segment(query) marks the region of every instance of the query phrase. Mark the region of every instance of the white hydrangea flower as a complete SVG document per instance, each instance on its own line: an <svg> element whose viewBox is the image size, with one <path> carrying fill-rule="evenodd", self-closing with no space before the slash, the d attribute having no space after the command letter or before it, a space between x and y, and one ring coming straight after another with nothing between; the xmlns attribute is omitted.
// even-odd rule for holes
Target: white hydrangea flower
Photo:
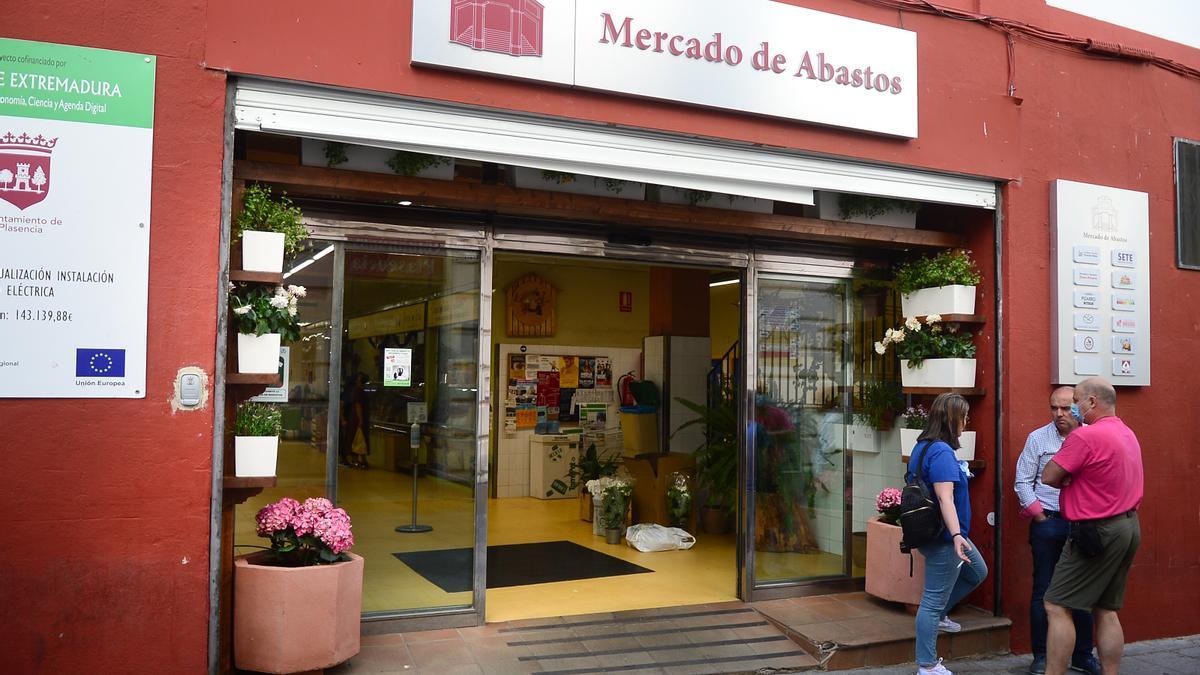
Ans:
<svg viewBox="0 0 1200 675"><path fill-rule="evenodd" d="M926 323L931 325L938 322L942 320L941 316L938 314L931 314L926 317Z"/></svg>
<svg viewBox="0 0 1200 675"><path fill-rule="evenodd" d="M874 348L877 354L881 355L885 354L886 350L886 343L878 341L874 343Z"/></svg>
<svg viewBox="0 0 1200 675"><path fill-rule="evenodd" d="M913 331L919 331L921 325L919 321L916 317L909 317L905 322L905 327Z"/></svg>
<svg viewBox="0 0 1200 675"><path fill-rule="evenodd" d="M298 297L302 298L306 297L306 289L304 286L292 285L287 286L287 292L292 295Z"/></svg>
<svg viewBox="0 0 1200 675"><path fill-rule="evenodd" d="M286 309L289 304L289 298L285 295L275 295L270 298L269 303L272 307L279 309Z"/></svg>
<svg viewBox="0 0 1200 675"><path fill-rule="evenodd" d="M251 309L251 307L247 305L237 307L232 310L237 315L244 315L248 313Z"/></svg>

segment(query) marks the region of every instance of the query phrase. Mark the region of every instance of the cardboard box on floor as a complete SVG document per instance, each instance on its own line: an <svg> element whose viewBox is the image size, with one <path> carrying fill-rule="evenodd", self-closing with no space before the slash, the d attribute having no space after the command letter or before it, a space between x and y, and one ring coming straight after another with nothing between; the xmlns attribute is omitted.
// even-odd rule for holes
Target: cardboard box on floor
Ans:
<svg viewBox="0 0 1200 675"><path fill-rule="evenodd" d="M666 526L670 525L666 496L669 477L673 472L683 472L695 479L695 460L693 455L685 453L643 453L632 457L624 456L625 466L635 482L633 492L634 520L638 523L655 523ZM689 532L695 529L693 525Z"/></svg>

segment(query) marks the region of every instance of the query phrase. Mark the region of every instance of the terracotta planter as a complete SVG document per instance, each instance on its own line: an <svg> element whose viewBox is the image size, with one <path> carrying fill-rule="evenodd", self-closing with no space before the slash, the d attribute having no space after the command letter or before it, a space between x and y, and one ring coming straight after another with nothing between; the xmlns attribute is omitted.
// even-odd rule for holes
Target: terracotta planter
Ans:
<svg viewBox="0 0 1200 675"><path fill-rule="evenodd" d="M924 588L925 568L923 555L916 551L912 552L913 574L909 575L909 555L901 553L899 547L902 531L899 526L886 524L873 517L867 523L865 589L867 593L884 600L912 605L920 604Z"/></svg>
<svg viewBox="0 0 1200 675"><path fill-rule="evenodd" d="M359 556L349 553L350 561L328 565L292 568L255 564L262 554L253 554L234 559L234 606L233 623L235 664L240 669L271 673L295 673L329 668L347 660L359 652L364 560Z"/></svg>

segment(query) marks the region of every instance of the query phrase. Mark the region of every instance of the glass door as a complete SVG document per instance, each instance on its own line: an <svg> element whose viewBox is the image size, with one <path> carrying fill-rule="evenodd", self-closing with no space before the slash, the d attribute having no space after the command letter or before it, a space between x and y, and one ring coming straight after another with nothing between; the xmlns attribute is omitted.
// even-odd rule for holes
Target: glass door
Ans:
<svg viewBox="0 0 1200 675"><path fill-rule="evenodd" d="M851 572L848 480L850 459L846 447L846 426L848 422L849 283L845 280L759 274L753 291L755 344L753 373L748 384L752 401L748 411L747 449L753 469L747 503L753 514L745 519L753 536L745 542L752 590L816 580L850 578Z"/></svg>

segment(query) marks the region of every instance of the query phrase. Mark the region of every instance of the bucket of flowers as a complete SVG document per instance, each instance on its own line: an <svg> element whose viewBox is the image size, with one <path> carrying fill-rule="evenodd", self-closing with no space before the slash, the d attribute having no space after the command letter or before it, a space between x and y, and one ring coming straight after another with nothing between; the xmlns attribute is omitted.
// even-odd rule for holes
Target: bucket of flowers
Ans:
<svg viewBox="0 0 1200 675"><path fill-rule="evenodd" d="M622 527L627 519L633 487L633 479L617 476L598 478L587 483L587 488L599 506L598 516L595 520L602 525L607 544L620 544Z"/></svg>
<svg viewBox="0 0 1200 675"><path fill-rule="evenodd" d="M284 498L261 509L256 516L256 532L271 542L264 550L234 559L234 660L239 669L276 673L304 672L330 668L357 654L360 648L360 624L362 601L363 558L348 552L354 542L349 515L325 498L308 498L303 503L291 498Z"/></svg>
<svg viewBox="0 0 1200 675"><path fill-rule="evenodd" d="M668 477L667 492L667 499L668 513L672 526L684 529L688 529L691 513L692 500L688 475L682 472L674 472Z"/></svg>

